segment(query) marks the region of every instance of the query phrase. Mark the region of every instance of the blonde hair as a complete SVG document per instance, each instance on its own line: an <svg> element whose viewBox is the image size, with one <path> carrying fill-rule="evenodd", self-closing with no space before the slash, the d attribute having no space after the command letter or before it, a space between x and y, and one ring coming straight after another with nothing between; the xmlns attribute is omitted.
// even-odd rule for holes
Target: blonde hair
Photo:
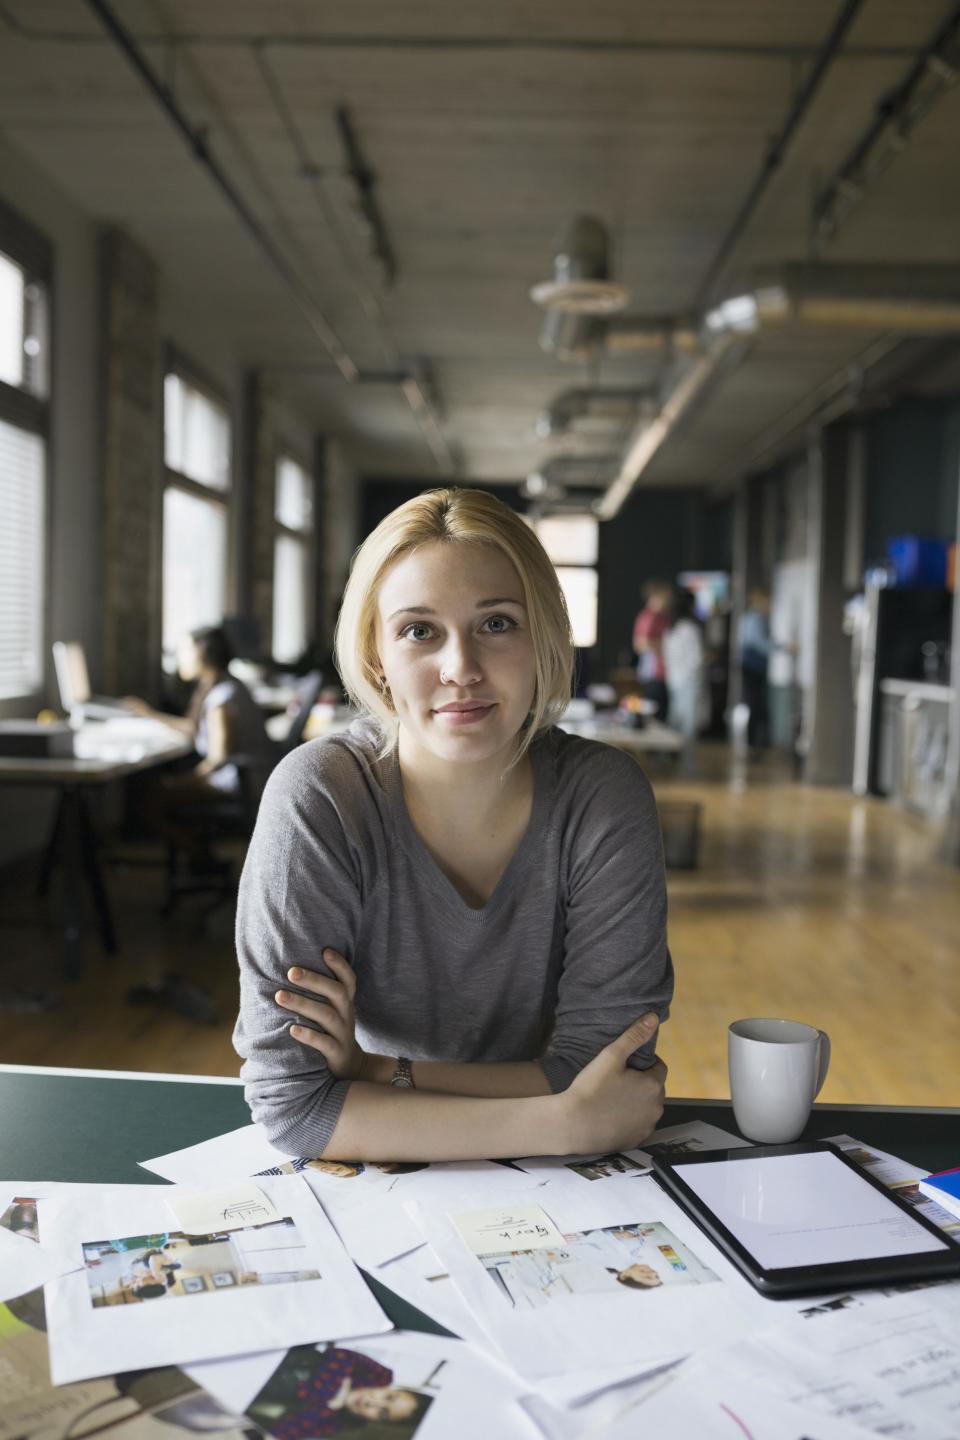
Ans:
<svg viewBox="0 0 960 1440"><path fill-rule="evenodd" d="M400 726L381 681L381 667L375 638L379 587L388 569L403 556L430 542L481 544L499 551L512 563L520 579L535 660L536 681L533 701L512 766L521 759L540 730L548 728L564 711L571 696L575 653L569 617L556 571L534 532L518 514L488 492L472 489L445 488L424 492L395 509L374 529L355 553L336 628L334 647L336 665L347 694L357 709L375 720L385 737L379 753L383 759L396 748Z"/></svg>

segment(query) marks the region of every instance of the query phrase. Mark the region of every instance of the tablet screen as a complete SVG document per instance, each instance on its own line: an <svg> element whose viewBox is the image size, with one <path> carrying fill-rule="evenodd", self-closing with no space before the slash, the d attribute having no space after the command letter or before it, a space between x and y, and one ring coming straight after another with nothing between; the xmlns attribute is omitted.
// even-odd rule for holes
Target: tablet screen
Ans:
<svg viewBox="0 0 960 1440"><path fill-rule="evenodd" d="M913 1221L901 1209L833 1154L825 1151L700 1164L675 1164L672 1169L765 1270L857 1261L948 1250L949 1244Z"/></svg>

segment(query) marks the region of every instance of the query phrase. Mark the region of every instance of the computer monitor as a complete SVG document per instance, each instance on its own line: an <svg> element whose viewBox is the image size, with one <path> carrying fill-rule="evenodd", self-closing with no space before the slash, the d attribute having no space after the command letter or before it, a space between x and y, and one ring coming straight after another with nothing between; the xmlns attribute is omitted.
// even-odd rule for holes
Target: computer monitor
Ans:
<svg viewBox="0 0 960 1440"><path fill-rule="evenodd" d="M68 713L90 701L91 695L88 671L84 648L79 642L56 641L52 646L56 675L62 708Z"/></svg>

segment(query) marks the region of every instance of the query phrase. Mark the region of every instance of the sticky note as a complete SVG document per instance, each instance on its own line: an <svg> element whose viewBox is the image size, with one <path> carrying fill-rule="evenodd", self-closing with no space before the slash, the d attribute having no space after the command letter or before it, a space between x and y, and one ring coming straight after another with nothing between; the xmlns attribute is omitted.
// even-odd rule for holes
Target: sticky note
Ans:
<svg viewBox="0 0 960 1440"><path fill-rule="evenodd" d="M463 1240L475 1255L480 1256L511 1250L524 1250L563 1247L563 1238L553 1222L541 1207L534 1205L524 1205L518 1207L480 1210L459 1214L451 1217Z"/></svg>
<svg viewBox="0 0 960 1440"><path fill-rule="evenodd" d="M193 1235L214 1233L272 1222L283 1218L267 1195L258 1187L248 1182L239 1182L223 1188L178 1194L167 1200L183 1233Z"/></svg>

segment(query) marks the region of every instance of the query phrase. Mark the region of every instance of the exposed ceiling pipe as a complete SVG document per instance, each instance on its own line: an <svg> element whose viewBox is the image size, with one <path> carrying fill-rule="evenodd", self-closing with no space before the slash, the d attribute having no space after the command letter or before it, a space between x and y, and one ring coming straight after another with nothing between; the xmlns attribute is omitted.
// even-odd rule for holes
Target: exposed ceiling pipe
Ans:
<svg viewBox="0 0 960 1440"><path fill-rule="evenodd" d="M541 438L546 439L567 433L577 419L585 416L622 422L644 401L652 403L655 392L649 388L598 387L570 388L553 399L541 414L536 424L536 433Z"/></svg>
<svg viewBox="0 0 960 1440"><path fill-rule="evenodd" d="M738 364L752 344L752 338L728 332L716 335L712 344L694 363L673 389L658 415L652 420L641 419L628 443L618 470L602 499L593 508L600 519L607 520L614 518L632 491L640 475L654 456L722 374Z"/></svg>
<svg viewBox="0 0 960 1440"><path fill-rule="evenodd" d="M185 140L197 161L203 166L220 189L243 225L292 294L299 308L333 360L344 379L352 383L359 378L359 370L323 313L311 292L210 151L204 129L193 125L177 103L172 93L144 58L105 0L87 0L87 2Z"/></svg>
<svg viewBox="0 0 960 1440"><path fill-rule="evenodd" d="M754 335L788 328L802 330L883 329L908 334L948 334L960 331L960 266L932 264L900 265L873 264L833 265L791 263L758 273L756 281L748 291L729 297L705 316L705 327L711 334L732 331Z"/></svg>
<svg viewBox="0 0 960 1440"><path fill-rule="evenodd" d="M231 208L284 283L343 378L352 384L362 379L359 369L325 316L311 291L211 152L204 129L193 125L170 91L143 56L105 0L86 0L186 142L195 158L205 169L225 196ZM425 384L422 375L416 371L402 374L400 387L421 429L440 470L444 475L455 475L460 466L440 427L431 386Z"/></svg>
<svg viewBox="0 0 960 1440"><path fill-rule="evenodd" d="M693 302L692 310L699 315L709 304L717 282L749 224L773 176L781 165L788 146L802 121L805 117L829 67L841 47L844 38L862 6L864 0L844 0L842 7L809 75L797 93L783 126L768 148L759 172L705 274Z"/></svg>
<svg viewBox="0 0 960 1440"><path fill-rule="evenodd" d="M814 244L819 249L833 237L870 185L905 148L913 131L947 90L954 86L960 76L960 4L956 4L924 48L918 52L899 85L877 102L875 117L816 199L813 212Z"/></svg>

